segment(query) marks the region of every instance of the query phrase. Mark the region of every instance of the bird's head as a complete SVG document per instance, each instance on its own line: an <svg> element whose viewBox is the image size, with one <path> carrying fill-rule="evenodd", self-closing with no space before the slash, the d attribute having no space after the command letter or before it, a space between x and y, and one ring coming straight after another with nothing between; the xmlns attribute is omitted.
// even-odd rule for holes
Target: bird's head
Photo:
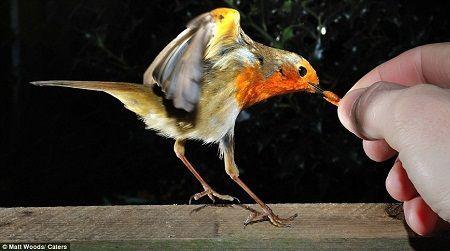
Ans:
<svg viewBox="0 0 450 251"><path fill-rule="evenodd" d="M280 85L288 85L293 84L294 91L305 91L313 93L317 92L317 88L315 88L319 86L319 79L315 70L308 61L304 58L294 53L289 52L281 54L281 58L282 58L280 67L282 75L281 81ZM275 78L276 76L271 75Z"/></svg>
<svg viewBox="0 0 450 251"><path fill-rule="evenodd" d="M319 85L319 79L316 72L309 62L304 58L294 53L270 48L270 50L265 51L261 54L257 64L247 68L237 77L238 95L238 100L244 108L274 96L295 92L302 91L313 93L317 93L323 95L325 99L332 103L326 96L333 94L322 90Z"/></svg>

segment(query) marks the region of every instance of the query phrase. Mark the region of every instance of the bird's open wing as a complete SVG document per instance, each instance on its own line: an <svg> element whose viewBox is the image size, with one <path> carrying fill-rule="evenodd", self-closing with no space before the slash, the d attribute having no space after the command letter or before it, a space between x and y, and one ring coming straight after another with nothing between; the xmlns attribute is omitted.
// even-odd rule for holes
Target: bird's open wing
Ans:
<svg viewBox="0 0 450 251"><path fill-rule="evenodd" d="M156 83L161 86L167 99L172 99L175 107L185 110L189 112L194 110L198 102L200 93L200 86L203 70L203 62L207 48L213 41L224 35L232 35L237 36L239 27L239 13L231 9L217 9L201 15L189 22L186 29L181 33L162 50L148 68L144 75L144 84L149 85ZM231 23L238 25L228 25Z"/></svg>

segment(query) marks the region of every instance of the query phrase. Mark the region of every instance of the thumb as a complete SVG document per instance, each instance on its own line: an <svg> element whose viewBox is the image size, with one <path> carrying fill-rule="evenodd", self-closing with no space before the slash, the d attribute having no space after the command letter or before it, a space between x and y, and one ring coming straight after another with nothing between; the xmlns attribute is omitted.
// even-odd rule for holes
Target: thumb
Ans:
<svg viewBox="0 0 450 251"><path fill-rule="evenodd" d="M353 90L346 95L339 104L338 115L342 123L347 129L361 138L368 140L384 139L392 148L399 152L399 157L411 181L426 203L443 219L450 220L450 158L450 91L436 86L424 84L414 86L409 88L392 83L378 82L367 88Z"/></svg>
<svg viewBox="0 0 450 251"><path fill-rule="evenodd" d="M354 90L349 92L341 100L338 107L338 116L341 122L346 128L357 136L363 139L369 140L384 139L385 136L392 127L387 125L392 122L394 118L391 110L394 102L399 94L399 90L405 89L406 87L392 83L382 82L378 82L368 87Z"/></svg>

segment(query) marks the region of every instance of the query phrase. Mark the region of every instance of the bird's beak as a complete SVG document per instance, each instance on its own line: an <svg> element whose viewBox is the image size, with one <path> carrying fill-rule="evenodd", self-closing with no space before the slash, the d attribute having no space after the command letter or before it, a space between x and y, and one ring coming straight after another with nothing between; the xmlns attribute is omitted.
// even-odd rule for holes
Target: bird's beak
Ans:
<svg viewBox="0 0 450 251"><path fill-rule="evenodd" d="M318 85L320 84L316 84L314 83L308 82L308 86L310 87L310 91L314 93L321 94L323 94L324 90Z"/></svg>
<svg viewBox="0 0 450 251"><path fill-rule="evenodd" d="M329 91L324 91L319 85L314 83L308 82L308 85L313 93L316 93L320 95L326 100L332 104L336 106L338 106L340 99L337 95Z"/></svg>

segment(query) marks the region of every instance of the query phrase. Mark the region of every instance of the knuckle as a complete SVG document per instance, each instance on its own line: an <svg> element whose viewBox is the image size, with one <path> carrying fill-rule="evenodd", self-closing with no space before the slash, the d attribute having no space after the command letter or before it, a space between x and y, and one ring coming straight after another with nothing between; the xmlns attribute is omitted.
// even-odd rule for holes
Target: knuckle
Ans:
<svg viewBox="0 0 450 251"><path fill-rule="evenodd" d="M392 125L396 132L396 136L399 142L411 149L416 148L419 142L429 141L438 137L440 128L445 128L450 120L445 118L450 118L450 93L439 87L428 84L419 84L402 90L396 97L391 106L392 120Z"/></svg>
<svg viewBox="0 0 450 251"><path fill-rule="evenodd" d="M395 100L394 105L394 110L397 114L402 115L406 115L410 118L410 115L418 116L425 115L430 113L430 111L435 111L441 107L443 107L444 103L449 103L449 94L443 91L443 89L437 86L428 84L419 84L414 86L404 89L403 93Z"/></svg>
<svg viewBox="0 0 450 251"><path fill-rule="evenodd" d="M406 93L410 94L411 95L422 95L426 94L430 95L431 94L435 95L438 92L440 92L441 88L435 85L429 84L418 84L406 89Z"/></svg>

